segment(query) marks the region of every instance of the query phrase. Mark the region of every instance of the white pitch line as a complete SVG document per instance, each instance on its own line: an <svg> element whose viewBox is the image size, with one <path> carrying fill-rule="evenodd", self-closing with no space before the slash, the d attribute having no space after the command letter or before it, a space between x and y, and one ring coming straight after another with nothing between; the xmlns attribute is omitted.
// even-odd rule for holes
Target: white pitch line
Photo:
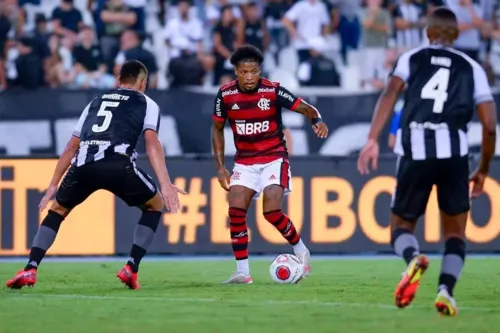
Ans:
<svg viewBox="0 0 500 333"><path fill-rule="evenodd" d="M4 296L21 299L31 297L63 299L104 300L121 300L140 301L187 302L222 303L245 305L305 305L323 307L373 308L387 310L399 310L394 305L371 303L331 302L327 302L316 300L305 300L301 301L283 300L234 300L228 299L206 298L177 297L169 295L165 295L156 297L146 296L147 297L119 296L89 295L67 294L20 294L0 293ZM499 310L495 308L481 307L459 307L459 310L464 310L472 312L492 312ZM408 308L428 309L432 309L432 306L412 305Z"/></svg>

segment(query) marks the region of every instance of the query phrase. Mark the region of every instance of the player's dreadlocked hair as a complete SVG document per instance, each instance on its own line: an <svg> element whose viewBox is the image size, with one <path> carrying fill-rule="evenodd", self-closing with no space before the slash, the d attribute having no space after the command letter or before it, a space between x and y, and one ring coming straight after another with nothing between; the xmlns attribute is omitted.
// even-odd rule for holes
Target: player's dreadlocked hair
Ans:
<svg viewBox="0 0 500 333"><path fill-rule="evenodd" d="M231 65L235 66L242 62L257 62L259 65L263 63L264 59L264 55L259 49L254 46L246 44L240 47L235 50L230 59Z"/></svg>

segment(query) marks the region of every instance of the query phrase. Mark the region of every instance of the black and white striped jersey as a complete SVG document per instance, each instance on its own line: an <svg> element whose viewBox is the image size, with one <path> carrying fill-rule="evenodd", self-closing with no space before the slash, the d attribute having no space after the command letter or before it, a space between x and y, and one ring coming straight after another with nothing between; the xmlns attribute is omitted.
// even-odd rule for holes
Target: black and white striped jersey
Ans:
<svg viewBox="0 0 500 333"><path fill-rule="evenodd" d="M467 156L469 151L467 139L467 127L478 104L493 100L486 74L482 67L475 61L461 52L441 45L431 45L408 51L400 56L391 73L406 82L405 101L401 117L401 127L398 131L394 152L399 155L409 157L414 160L423 160L432 158L443 159L459 156Z"/></svg>
<svg viewBox="0 0 500 333"><path fill-rule="evenodd" d="M86 106L72 134L80 139L80 147L72 161L72 166L81 166L104 158L117 153L129 155L133 161L136 157L135 148L140 135L148 129L158 132L160 124L160 114L158 104L143 93L130 89L119 88L108 91L97 97Z"/></svg>

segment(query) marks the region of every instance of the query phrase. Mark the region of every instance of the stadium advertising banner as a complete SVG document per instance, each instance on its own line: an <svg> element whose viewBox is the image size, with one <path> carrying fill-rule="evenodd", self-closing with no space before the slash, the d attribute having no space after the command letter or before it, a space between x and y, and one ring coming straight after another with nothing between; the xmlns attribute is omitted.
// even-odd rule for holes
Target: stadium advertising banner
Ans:
<svg viewBox="0 0 500 333"><path fill-rule="evenodd" d="M52 157L61 154L83 109L100 92L96 91L48 90L12 91L0 94L0 156L9 157L29 156ZM362 147L364 141L359 139L367 136L374 106L379 94L369 93L354 95L336 94L325 92L319 94L320 89L304 88L296 93L317 106L330 129L330 135L325 141L316 138L305 118L301 115L287 110L283 111L283 121L285 126L290 129L293 145L292 153L295 157L316 154L324 156L347 156L356 154ZM187 154L211 154L211 144L210 135L215 92L197 92L190 90L148 91L149 96L158 102L162 114L160 138L168 156L181 156ZM481 141L481 129L478 121L474 119L469 128L469 143L473 151L477 151ZM233 155L235 150L231 131L228 127L225 132L226 140L226 155ZM391 153L389 148L382 140L381 153ZM138 146L138 152L144 152L144 145L141 141ZM500 95L496 94L497 102L500 106ZM387 138L387 128L382 138ZM500 155L500 144L496 155Z"/></svg>
<svg viewBox="0 0 500 333"><path fill-rule="evenodd" d="M369 176L361 176L357 173L354 159L306 158L295 157L291 160L293 191L286 199L284 207L313 253L345 253L390 252L389 211L390 198L395 185L394 173L395 161L393 157L381 160L378 172ZM187 191L188 195L182 197L182 212L176 215L164 214L150 253L201 254L231 254L227 214L227 194L220 187L215 176L213 159L169 158L167 164L176 184ZM37 207L57 160L31 159L0 159L0 256L26 255L37 228L46 212L39 212ZM132 239L133 231L140 214L138 209L129 207L110 193L99 191L72 212L63 224L55 244L48 254L55 255L104 255L128 253ZM486 194L474 202L467 229L468 249L477 252L500 251L500 160L496 160L491 168L492 174L486 183ZM250 253L274 254L291 250L280 235L262 216L262 198L249 208ZM417 233L424 251L440 251L442 237L439 221L439 215L435 191L431 196L426 214L420 221ZM139 164L152 175L152 169L144 159Z"/></svg>

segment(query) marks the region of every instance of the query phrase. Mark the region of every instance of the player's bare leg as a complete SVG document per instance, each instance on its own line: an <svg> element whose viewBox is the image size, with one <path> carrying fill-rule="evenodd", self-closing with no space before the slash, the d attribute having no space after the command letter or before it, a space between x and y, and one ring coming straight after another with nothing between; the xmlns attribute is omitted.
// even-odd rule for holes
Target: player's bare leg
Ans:
<svg viewBox="0 0 500 333"><path fill-rule="evenodd" d="M438 285L438 294L435 301L435 306L437 310L441 315L450 316L454 316L459 312L455 301L453 297L453 291L457 281L462 271L466 254L465 245L465 231L467 219L467 213L460 214L451 216L441 212L441 218L443 226L443 230L445 245Z"/></svg>
<svg viewBox="0 0 500 333"><path fill-rule="evenodd" d="M142 213L134 232L133 243L127 263L117 274L117 278L124 284L131 289L140 289L140 285L138 281L138 272L140 263L142 259L146 254L149 247L153 241L154 237L162 216L162 212L164 205L162 198L159 192L157 192L154 197L147 202L141 207Z"/></svg>
<svg viewBox="0 0 500 333"><path fill-rule="evenodd" d="M230 230L233 251L237 264L237 270L229 279L224 282L226 284L249 284L253 282L249 272L248 251L248 231L246 221L246 215L249 207L256 192L253 190L240 185L232 185L229 190L229 208Z"/></svg>
<svg viewBox="0 0 500 333"><path fill-rule="evenodd" d="M284 188L278 185L272 185L266 186L263 192L263 210L265 219L274 226L293 247L295 255L300 259L304 266L304 277L307 277L310 273L311 269L310 260L310 252L305 245L302 240L293 223L288 216L283 213L282 208L284 196Z"/></svg>
<svg viewBox="0 0 500 333"><path fill-rule="evenodd" d="M12 279L8 280L6 284L8 288L15 289L19 289L25 286L34 286L37 278L37 270L47 251L51 247L55 240L61 224L70 212L71 209L63 208L55 199L47 214L41 224L33 241L29 256L28 262L24 269L20 270Z"/></svg>
<svg viewBox="0 0 500 333"><path fill-rule="evenodd" d="M429 259L425 256L419 254L419 244L413 233L416 223L403 220L402 218L394 214L391 214L391 243L396 254L404 259L408 266L401 279L395 291L395 302L398 307L403 308L409 305L414 298L419 287L421 279L429 264Z"/></svg>

